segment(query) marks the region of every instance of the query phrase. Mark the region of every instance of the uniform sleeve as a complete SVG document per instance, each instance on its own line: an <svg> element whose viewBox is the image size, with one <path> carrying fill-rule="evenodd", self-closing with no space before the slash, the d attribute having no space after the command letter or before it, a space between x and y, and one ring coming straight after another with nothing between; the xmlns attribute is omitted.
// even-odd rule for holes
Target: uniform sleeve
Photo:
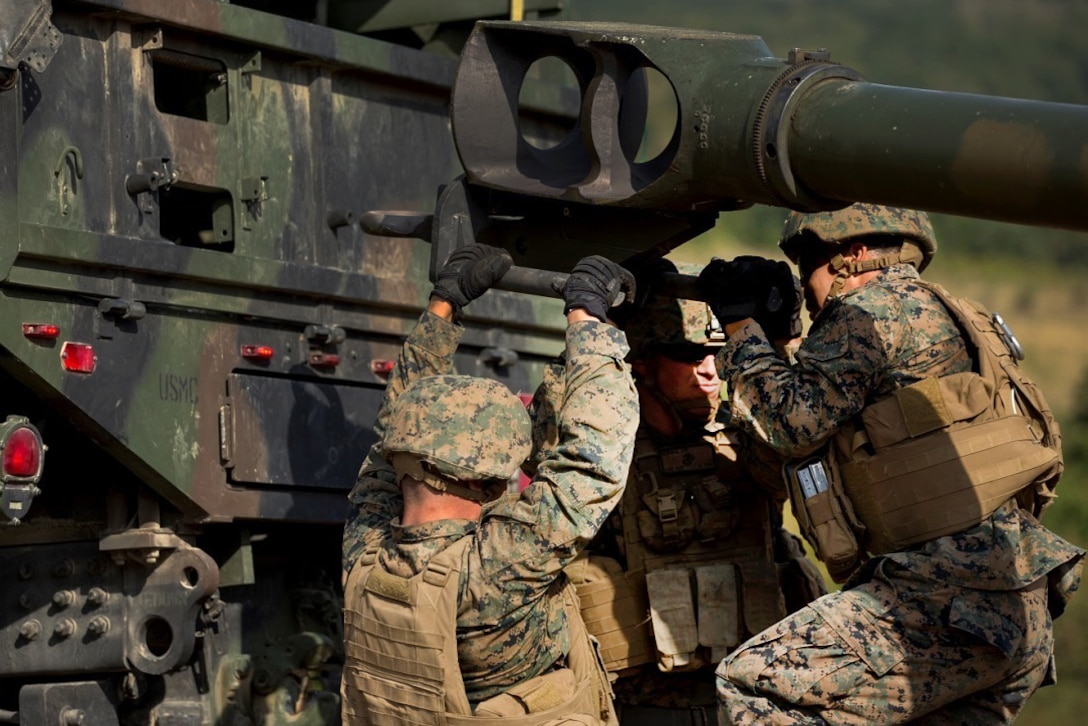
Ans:
<svg viewBox="0 0 1088 726"><path fill-rule="evenodd" d="M870 393L877 388L886 366L888 342L879 322L861 306L834 301L797 350L795 363L791 365L778 356L757 323L750 323L735 333L717 356L719 375L729 383L731 409L734 422L786 457L802 456L818 448L846 421L862 410Z"/></svg>
<svg viewBox="0 0 1088 726"><path fill-rule="evenodd" d="M552 456L559 439L558 419L565 388L565 359L562 355L545 365L542 380L528 406L531 427L532 443L532 454L522 466L522 470L530 479L536 475L539 463Z"/></svg>
<svg viewBox="0 0 1088 726"><path fill-rule="evenodd" d="M519 497L507 496L487 511L480 527L481 563L496 581L523 580L530 590L544 591L564 568L593 538L622 496L633 453L635 434L639 419L638 400L628 364L623 361L628 351L625 334L614 326L590 320L568 326L564 380L558 411L558 442L538 464L535 478Z"/></svg>
<svg viewBox="0 0 1088 726"><path fill-rule="evenodd" d="M376 440L362 466L349 496L352 506L345 526L342 551L344 572L348 572L369 541L383 537L391 521L400 514L402 506L401 493L392 468L379 452L378 445L388 424L392 404L411 383L419 378L453 372L453 357L464 329L425 310L402 346L390 377L374 427Z"/></svg>

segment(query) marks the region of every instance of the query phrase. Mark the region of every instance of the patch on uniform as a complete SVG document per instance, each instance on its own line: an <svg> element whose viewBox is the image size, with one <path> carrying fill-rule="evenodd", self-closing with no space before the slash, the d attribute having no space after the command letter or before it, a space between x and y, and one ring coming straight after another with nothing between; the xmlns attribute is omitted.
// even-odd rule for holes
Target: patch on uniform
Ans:
<svg viewBox="0 0 1088 726"><path fill-rule="evenodd" d="M670 474L674 473L709 470L714 468L714 449L706 443L694 446L667 449L660 452L660 458L663 471Z"/></svg>
<svg viewBox="0 0 1088 726"><path fill-rule="evenodd" d="M950 413L937 378L926 378L896 392L895 396L911 437L916 437L949 425L954 421Z"/></svg>
<svg viewBox="0 0 1088 726"><path fill-rule="evenodd" d="M412 604L411 582L407 579L399 577L386 572L378 567L373 567L364 585L366 591L406 604Z"/></svg>

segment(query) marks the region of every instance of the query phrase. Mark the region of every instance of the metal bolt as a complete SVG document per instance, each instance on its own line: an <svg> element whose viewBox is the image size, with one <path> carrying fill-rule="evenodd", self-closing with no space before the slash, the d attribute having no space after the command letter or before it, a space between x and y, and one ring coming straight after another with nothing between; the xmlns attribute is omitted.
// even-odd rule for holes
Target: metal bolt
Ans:
<svg viewBox="0 0 1088 726"><path fill-rule="evenodd" d="M97 587L93 587L88 591L87 600L89 604L95 607L101 606L107 602L110 596L108 592L101 588Z"/></svg>
<svg viewBox="0 0 1088 726"><path fill-rule="evenodd" d="M58 563L54 569L54 575L57 577L69 577L75 572L75 564L71 559L67 559Z"/></svg>
<svg viewBox="0 0 1088 726"><path fill-rule="evenodd" d="M37 591L29 590L19 595L19 603L24 609L33 610L36 606L38 599Z"/></svg>
<svg viewBox="0 0 1088 726"><path fill-rule="evenodd" d="M74 605L77 599L77 595L75 591L71 590L59 590L53 595L52 602L59 608L65 608Z"/></svg>
<svg viewBox="0 0 1088 726"><path fill-rule="evenodd" d="M110 628L110 620L104 616L100 615L92 618L88 625L88 631L95 636L101 636L106 634Z"/></svg>
<svg viewBox="0 0 1088 726"><path fill-rule="evenodd" d="M21 637L29 641L33 641L39 637L42 629L40 623L36 620L32 619L24 622L20 627L19 632Z"/></svg>
<svg viewBox="0 0 1088 726"><path fill-rule="evenodd" d="M20 564L18 572L20 579L31 579L37 572L37 567L35 563L29 562L25 562Z"/></svg>
<svg viewBox="0 0 1088 726"><path fill-rule="evenodd" d="M84 726L86 723L86 715L82 710L71 708L64 708L60 714L60 722L61 726Z"/></svg>
<svg viewBox="0 0 1088 726"><path fill-rule="evenodd" d="M75 634L78 629L77 623L72 618L64 618L57 623L54 629L54 635L61 638L66 638Z"/></svg>

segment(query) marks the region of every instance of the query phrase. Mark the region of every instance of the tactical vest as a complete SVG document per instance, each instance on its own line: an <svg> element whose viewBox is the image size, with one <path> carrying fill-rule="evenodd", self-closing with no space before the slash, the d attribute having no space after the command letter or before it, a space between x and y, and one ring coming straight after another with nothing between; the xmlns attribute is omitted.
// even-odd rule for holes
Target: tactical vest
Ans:
<svg viewBox="0 0 1088 726"><path fill-rule="evenodd" d="M617 724L606 676L580 617L574 588L567 582L560 591L571 629L571 651L564 666L523 682L500 694L471 707L461 678L457 652L456 624L462 560L472 537L465 537L433 557L422 572L408 579L391 574L377 562L378 546L369 547L349 574L345 590L345 665L342 686L343 724L372 724L376 726L399 726L406 723L463 726L500 720L512 726Z"/></svg>
<svg viewBox="0 0 1088 726"><path fill-rule="evenodd" d="M1021 507L1039 517L1051 501L1063 468L1059 428L1040 390L1026 377L1017 363L1020 347L1000 318L973 301L953 296L937 285L919 280L915 283L929 290L946 306L962 331L978 370L922 380L868 406L852 421L842 426L833 438L827 456L789 464L786 468L790 497L801 528L836 580L842 581L866 553L882 554L966 530L983 522L1010 497L1016 496Z"/></svg>
<svg viewBox="0 0 1088 726"><path fill-rule="evenodd" d="M622 518L622 547L627 563L626 572L615 559L593 554L577 562L569 571L577 586L587 628L598 639L607 670L617 672L654 661L662 671L691 670L715 664L742 641L786 615L774 555L770 497L746 478L740 477L731 443L723 433L678 446L660 448L642 431L636 439L634 458L619 513Z"/></svg>

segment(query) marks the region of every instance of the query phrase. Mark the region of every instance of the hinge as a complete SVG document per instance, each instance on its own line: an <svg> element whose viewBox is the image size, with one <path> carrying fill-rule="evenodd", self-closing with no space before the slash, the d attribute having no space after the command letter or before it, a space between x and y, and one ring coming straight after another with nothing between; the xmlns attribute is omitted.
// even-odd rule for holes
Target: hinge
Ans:
<svg viewBox="0 0 1088 726"><path fill-rule="evenodd" d="M233 436L231 410L230 404L225 404L220 407L219 412L220 456L223 466L228 469L233 467L232 455L233 445Z"/></svg>

